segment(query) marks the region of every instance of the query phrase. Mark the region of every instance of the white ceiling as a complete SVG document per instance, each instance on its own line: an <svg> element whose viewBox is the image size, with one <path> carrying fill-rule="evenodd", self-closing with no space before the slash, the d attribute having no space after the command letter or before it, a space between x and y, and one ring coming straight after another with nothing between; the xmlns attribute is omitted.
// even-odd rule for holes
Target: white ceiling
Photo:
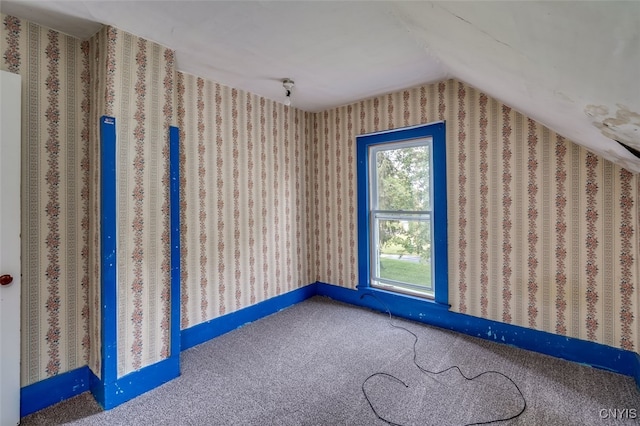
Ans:
<svg viewBox="0 0 640 426"><path fill-rule="evenodd" d="M635 172L640 172L640 161L612 139L618 140L640 150L640 1L594 1L428 2L372 1L368 2L186 1L25 1L1 0L0 11L85 39L94 34L104 23L175 49L177 69L279 101L284 100L283 78L294 79L293 105L307 111L319 111L384 93L455 76L590 149Z"/></svg>

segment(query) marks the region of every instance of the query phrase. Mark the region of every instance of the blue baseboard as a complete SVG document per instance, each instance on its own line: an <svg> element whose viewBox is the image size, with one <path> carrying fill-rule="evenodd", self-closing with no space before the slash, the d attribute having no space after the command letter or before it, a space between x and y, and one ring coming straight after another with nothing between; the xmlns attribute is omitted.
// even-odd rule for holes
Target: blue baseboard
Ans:
<svg viewBox="0 0 640 426"><path fill-rule="evenodd" d="M633 376L635 379L636 385L639 391L640 391L640 354L635 353L635 358L632 363L635 370Z"/></svg>
<svg viewBox="0 0 640 426"><path fill-rule="evenodd" d="M240 327L244 325L279 311L316 295L316 284L314 283L292 291L269 299L256 304L194 326L181 331L181 350L185 350Z"/></svg>
<svg viewBox="0 0 640 426"><path fill-rule="evenodd" d="M179 354L112 381L103 382L86 366L37 382L21 389L21 418L27 415L90 390L98 403L105 409L110 409L163 384L180 375ZM190 328L181 331L181 350L187 349L300 302L316 295L316 284L312 283L306 286Z"/></svg>
<svg viewBox="0 0 640 426"><path fill-rule="evenodd" d="M104 383L86 366L34 383L21 389L21 400L20 415L23 417L50 406L68 399L87 391L91 391L95 399L103 408L108 409L112 408L161 385L180 375L178 356L162 361L122 377L111 383Z"/></svg>
<svg viewBox="0 0 640 426"><path fill-rule="evenodd" d="M104 383L91 372L91 390L97 402L106 410L113 408L161 385L179 376L180 374L179 357L171 357L128 374L112 382Z"/></svg>
<svg viewBox="0 0 640 426"><path fill-rule="evenodd" d="M569 337L449 311L436 303L369 288L354 290L319 282L315 285L317 293L335 300L384 312L387 306L391 314L398 317L416 321L473 336L502 343L602 369L634 377L640 389L640 355L634 352L580 339ZM363 295L374 293L376 298ZM379 302L383 301L386 307Z"/></svg>
<svg viewBox="0 0 640 426"><path fill-rule="evenodd" d="M21 400L20 415L22 417L80 394L90 389L90 369L85 366L52 377L21 388L20 396Z"/></svg>
<svg viewBox="0 0 640 426"><path fill-rule="evenodd" d="M181 331L181 350L187 349L317 295L325 296L338 301L383 312L388 307L392 315L485 339L502 343L634 377L640 391L640 354L596 343L448 311L448 306L380 290L364 289L354 290L325 283L317 282L226 315ZM172 357L122 377L111 383L104 383L87 367L82 367L27 386L21 389L21 417L90 390L98 402L106 409L112 408L167 382L180 375L179 356ZM371 293L375 294L376 298L364 296Z"/></svg>

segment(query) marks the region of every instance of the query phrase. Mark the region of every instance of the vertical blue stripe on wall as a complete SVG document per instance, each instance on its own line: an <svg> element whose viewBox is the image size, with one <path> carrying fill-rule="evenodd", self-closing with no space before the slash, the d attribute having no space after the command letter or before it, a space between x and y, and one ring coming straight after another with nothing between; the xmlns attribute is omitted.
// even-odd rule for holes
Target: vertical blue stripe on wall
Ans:
<svg viewBox="0 0 640 426"><path fill-rule="evenodd" d="M116 241L117 221L116 200L116 121L114 117L103 116L100 121L100 151L101 155L100 206L101 256L101 327L102 340L101 351L102 358L100 379L104 385L114 382L117 378L117 281L116 268L117 264Z"/></svg>
<svg viewBox="0 0 640 426"><path fill-rule="evenodd" d="M180 302L181 296L180 285L180 213L179 144L179 129L172 125L169 129L170 157L170 220L171 268L171 321L170 334L171 344L170 357L179 359L181 347L180 330Z"/></svg>

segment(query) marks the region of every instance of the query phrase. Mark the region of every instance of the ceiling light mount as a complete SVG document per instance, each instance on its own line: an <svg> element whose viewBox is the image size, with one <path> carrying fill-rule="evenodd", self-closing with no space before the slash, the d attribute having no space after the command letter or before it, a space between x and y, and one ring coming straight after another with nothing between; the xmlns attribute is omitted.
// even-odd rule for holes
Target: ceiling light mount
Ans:
<svg viewBox="0 0 640 426"><path fill-rule="evenodd" d="M291 96L292 90L294 86L294 81L288 78L284 78L282 82L285 90L285 96L286 96L284 104L287 106L291 106Z"/></svg>

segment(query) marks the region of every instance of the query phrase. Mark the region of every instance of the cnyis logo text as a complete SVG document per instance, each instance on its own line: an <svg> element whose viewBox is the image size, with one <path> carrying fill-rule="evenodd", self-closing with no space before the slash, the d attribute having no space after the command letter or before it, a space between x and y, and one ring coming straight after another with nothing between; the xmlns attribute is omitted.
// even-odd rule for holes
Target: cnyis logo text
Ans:
<svg viewBox="0 0 640 426"><path fill-rule="evenodd" d="M638 411L634 408L629 408L617 409L619 408L611 409L603 409L605 408L599 410L599 417L602 419L625 420L633 420L638 418Z"/></svg>

